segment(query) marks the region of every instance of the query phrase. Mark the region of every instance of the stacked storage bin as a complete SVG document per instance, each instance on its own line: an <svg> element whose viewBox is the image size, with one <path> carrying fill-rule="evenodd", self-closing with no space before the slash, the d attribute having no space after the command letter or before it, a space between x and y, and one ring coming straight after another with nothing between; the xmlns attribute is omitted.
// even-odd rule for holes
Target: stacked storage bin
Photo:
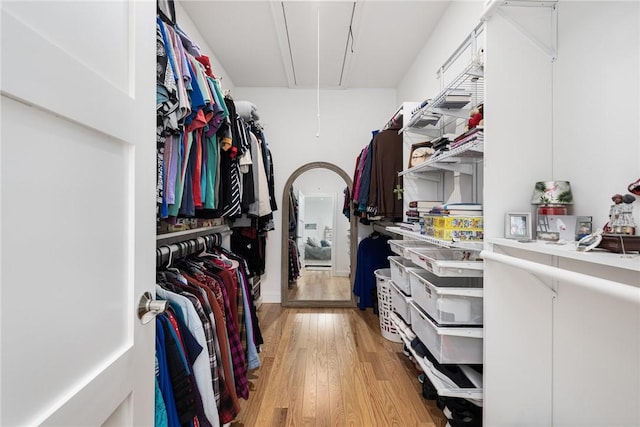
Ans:
<svg viewBox="0 0 640 427"><path fill-rule="evenodd" d="M431 245L426 246L424 241L422 246L406 247L401 261L390 258L392 269L395 261L403 264L409 278L409 293L401 294L402 288L395 285L393 305L397 315L394 320L399 323L402 337L406 345L415 344L418 338L423 348L412 348L411 352L426 374L426 381L433 385L438 395L438 404L446 405L446 399L467 399L476 407L482 405L482 373L478 366L483 362L482 344L483 334L483 291L482 286L483 264L479 257L479 251L443 248ZM461 373L467 385L462 386L446 374L454 371ZM423 356L424 347L429 352ZM398 253L390 243L393 252ZM411 262L403 257L407 255Z"/></svg>
<svg viewBox="0 0 640 427"><path fill-rule="evenodd" d="M410 253L407 251L411 248L422 248L431 246L427 242L412 240L389 240L388 242L392 251L399 255L389 257L391 272L391 290L393 311L399 315L405 323L411 324L410 311L411 294L410 277L410 272L419 269L410 259Z"/></svg>

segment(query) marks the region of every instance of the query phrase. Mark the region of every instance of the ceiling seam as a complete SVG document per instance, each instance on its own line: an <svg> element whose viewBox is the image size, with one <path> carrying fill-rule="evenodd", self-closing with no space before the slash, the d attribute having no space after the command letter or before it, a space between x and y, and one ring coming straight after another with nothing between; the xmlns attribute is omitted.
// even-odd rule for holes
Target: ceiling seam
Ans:
<svg viewBox="0 0 640 427"><path fill-rule="evenodd" d="M289 53L294 82L294 85L297 86L297 81L295 69L295 66L292 53L291 41L289 33L286 15L284 4L284 2L281 2L282 11L284 20L286 34L289 51Z"/></svg>
<svg viewBox="0 0 640 427"><path fill-rule="evenodd" d="M356 4L355 0L353 3L351 16L349 26L349 31L347 35L347 39L345 44L345 48L344 52L342 65L340 78L339 82L339 86L343 85L342 84L347 56L350 38L351 40L351 53L354 53L353 48L353 36L352 27L354 15Z"/></svg>

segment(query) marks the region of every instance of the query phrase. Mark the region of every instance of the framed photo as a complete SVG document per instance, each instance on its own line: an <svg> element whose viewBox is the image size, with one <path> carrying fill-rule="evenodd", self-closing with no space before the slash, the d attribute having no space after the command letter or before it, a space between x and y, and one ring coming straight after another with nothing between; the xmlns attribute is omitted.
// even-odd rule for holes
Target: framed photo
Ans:
<svg viewBox="0 0 640 427"><path fill-rule="evenodd" d="M531 212L507 212L505 219L505 238L523 240L531 240L532 236Z"/></svg>
<svg viewBox="0 0 640 427"><path fill-rule="evenodd" d="M571 215L539 215L537 223L537 232L536 239L539 240L572 242L576 240L577 220L578 217Z"/></svg>
<svg viewBox="0 0 640 427"><path fill-rule="evenodd" d="M575 240L579 241L581 239L592 233L592 216L578 216L576 223L576 235Z"/></svg>

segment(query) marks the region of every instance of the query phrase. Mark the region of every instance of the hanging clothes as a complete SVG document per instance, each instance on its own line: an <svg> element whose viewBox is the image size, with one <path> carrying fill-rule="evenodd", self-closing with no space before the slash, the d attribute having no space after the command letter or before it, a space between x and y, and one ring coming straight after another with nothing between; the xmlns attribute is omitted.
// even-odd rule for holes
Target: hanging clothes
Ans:
<svg viewBox="0 0 640 427"><path fill-rule="evenodd" d="M403 201L400 193L400 198L395 191L397 185L401 186L401 179L397 174L403 170L402 135L398 134L399 126L395 125L376 134L373 141L374 148L371 161L371 173L367 209L376 215L395 220L401 220L403 215Z"/></svg>
<svg viewBox="0 0 640 427"><path fill-rule="evenodd" d="M167 425L172 425L177 416L178 425L218 426L229 423L237 416L240 410L239 398L247 399L249 392L247 372L260 366L258 351L262 338L255 309L247 282L246 260L229 251L214 247L200 254L195 254L173 260L174 268L158 270L156 290L157 298L169 301L169 310L156 320L163 333L156 336L159 365L158 380L161 398L166 411Z"/></svg>
<svg viewBox="0 0 640 427"><path fill-rule="evenodd" d="M251 134L260 129L259 140L265 141L256 111L251 111L248 121L239 116L230 95L224 96L219 81L213 73L210 60L177 24L163 21L159 15L156 22L157 66L156 84L157 88L156 104L157 108L157 178L156 186L157 220L175 223L178 217L197 218L237 218L243 213L255 214L248 207L257 203L256 216L269 216L274 209L275 203L273 195L272 162L266 146L256 148L263 154L259 157L254 155L251 145ZM264 222L267 228L273 229L268 217ZM258 192L258 179L266 190ZM259 172L258 161L263 169ZM265 206L271 206L268 211Z"/></svg>

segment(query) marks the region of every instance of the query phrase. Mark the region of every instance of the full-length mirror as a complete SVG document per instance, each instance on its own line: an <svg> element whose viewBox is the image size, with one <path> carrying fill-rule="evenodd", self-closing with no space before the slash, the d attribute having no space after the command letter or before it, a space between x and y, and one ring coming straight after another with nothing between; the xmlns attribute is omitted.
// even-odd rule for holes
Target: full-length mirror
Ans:
<svg viewBox="0 0 640 427"><path fill-rule="evenodd" d="M330 163L314 162L303 166L294 172L285 185L283 199L283 230L288 230L283 236L281 260L282 270L282 305L287 306L318 307L350 307L355 305L352 289L356 242L356 223L344 209L345 191L351 188L351 179L343 170Z"/></svg>

